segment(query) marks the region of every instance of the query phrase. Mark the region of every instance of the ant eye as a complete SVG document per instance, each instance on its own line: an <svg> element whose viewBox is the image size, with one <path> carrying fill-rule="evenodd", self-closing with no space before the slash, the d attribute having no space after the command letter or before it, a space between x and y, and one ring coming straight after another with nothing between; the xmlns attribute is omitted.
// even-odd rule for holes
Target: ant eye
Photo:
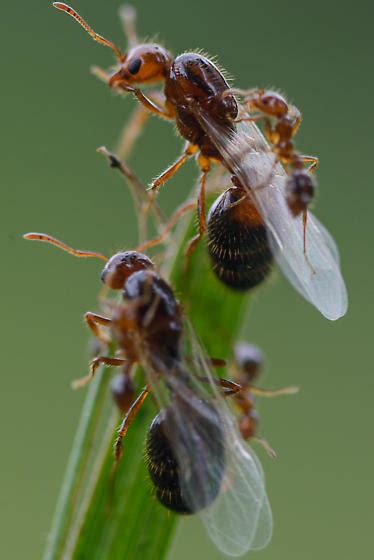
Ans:
<svg viewBox="0 0 374 560"><path fill-rule="evenodd" d="M142 62L140 58L136 58L138 59L135 59L128 64L128 71L133 75L137 74L141 66Z"/></svg>

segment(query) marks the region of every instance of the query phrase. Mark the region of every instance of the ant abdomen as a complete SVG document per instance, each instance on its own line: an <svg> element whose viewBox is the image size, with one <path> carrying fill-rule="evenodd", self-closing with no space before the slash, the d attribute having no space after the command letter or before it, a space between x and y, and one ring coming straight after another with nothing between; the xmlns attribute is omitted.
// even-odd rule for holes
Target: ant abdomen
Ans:
<svg viewBox="0 0 374 560"><path fill-rule="evenodd" d="M178 465L168 440L163 429L164 415L161 411L153 420L148 433L146 444L145 456L149 474L154 485L157 497L161 504L174 512L182 514L188 514L193 513L182 497L178 471Z"/></svg>
<svg viewBox="0 0 374 560"><path fill-rule="evenodd" d="M211 415L195 419L198 424L202 426L201 435L211 441L216 442L214 446L201 445L197 442L195 451L188 447L189 452L193 455L190 465L189 480L185 484L189 486L183 490L183 484L181 480L180 471L176 456L168 439L167 430L173 430L170 426L173 418L168 418L169 409L162 409L152 422L148 432L145 450L145 458L151 480L154 485L157 498L163 506L179 514L193 514L210 505L216 498L220 492L224 469L224 434L222 430L217 412L211 407ZM197 458L198 454L206 449L206 456ZM196 415L197 411L191 409L191 414ZM184 435L181 431L179 435L183 440Z"/></svg>
<svg viewBox="0 0 374 560"><path fill-rule="evenodd" d="M287 179L285 185L286 197L289 208L292 214L296 216L308 208L313 200L315 195L315 184L312 176L310 172L304 168L299 169L295 168Z"/></svg>
<svg viewBox="0 0 374 560"><path fill-rule="evenodd" d="M231 187L219 196L209 211L207 225L208 250L213 264L213 270L220 280L232 289L244 291L253 288L263 282L271 271L273 259L264 222L253 203L242 189L237 187Z"/></svg>

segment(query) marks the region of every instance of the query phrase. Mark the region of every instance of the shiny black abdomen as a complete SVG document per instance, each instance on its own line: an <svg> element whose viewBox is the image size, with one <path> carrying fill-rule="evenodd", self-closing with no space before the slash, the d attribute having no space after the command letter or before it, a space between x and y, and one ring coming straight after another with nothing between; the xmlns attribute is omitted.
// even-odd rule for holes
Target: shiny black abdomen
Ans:
<svg viewBox="0 0 374 560"><path fill-rule="evenodd" d="M219 494L224 470L224 436L217 412L211 407L205 410L206 415L195 416L196 412L189 404L185 402L181 405L189 407L191 415L187 414L189 426L180 423L181 418L178 413L178 408L171 412L164 409L155 417L149 429L146 444L145 456L150 476L155 488L157 498L163 506L179 514L192 514L210 505ZM183 491L180 470L177 459L169 440L171 433L178 441L178 445L183 446L184 452L191 460L188 470L188 490ZM178 417L177 423L173 414Z"/></svg>
<svg viewBox="0 0 374 560"><path fill-rule="evenodd" d="M208 249L215 273L221 281L232 289L244 291L255 287L265 280L271 271L273 259L268 240L266 228L254 206L247 198L235 206L230 206L243 196L243 191L234 187L220 195L212 206L208 215L207 228Z"/></svg>

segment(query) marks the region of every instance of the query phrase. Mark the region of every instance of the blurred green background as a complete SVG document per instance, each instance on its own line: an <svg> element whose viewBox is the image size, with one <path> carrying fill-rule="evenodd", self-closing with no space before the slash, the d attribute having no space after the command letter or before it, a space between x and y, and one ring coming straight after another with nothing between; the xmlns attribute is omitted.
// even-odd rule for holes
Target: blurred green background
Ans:
<svg viewBox="0 0 374 560"><path fill-rule="evenodd" d="M373 3L366 2L287 1L244 2L160 0L156 2L136 0L141 35L158 34L175 54L198 46L213 54L232 73L238 86L249 87L260 85L277 87L302 109L304 120L297 138L300 150L321 156L317 213L338 241L350 297L349 314L337 323L329 323L291 289L282 277L258 293L244 336L260 345L268 356L266 386L301 385L301 395L259 403L262 431L280 455L274 463L259 449L275 517L275 533L269 549L251 555L263 559L296 560L369 558L371 554L374 456L373 437L373 246L373 58ZM102 143L112 147L135 102L115 97L87 71L92 63L108 66L113 62L110 51L95 45L73 21L51 9L48 2L22 0L3 6L0 26L2 60L1 147L2 366L1 395L0 557L10 559L40 559L85 392L71 392L70 381L85 372L88 354L88 333L82 323L83 312L96 309L100 264L76 259L51 248L22 241L20 235L31 230L50 232L77 247L109 252L135 245L136 230L130 195L118 175L111 172L94 149ZM168 124L152 118L130 162L147 182L178 155L182 144ZM98 31L125 47L117 15L119 1L80 0L74 4ZM219 559L196 520L181 523L169 558ZM164 208L169 212L189 190L197 173L190 163L160 195Z"/></svg>

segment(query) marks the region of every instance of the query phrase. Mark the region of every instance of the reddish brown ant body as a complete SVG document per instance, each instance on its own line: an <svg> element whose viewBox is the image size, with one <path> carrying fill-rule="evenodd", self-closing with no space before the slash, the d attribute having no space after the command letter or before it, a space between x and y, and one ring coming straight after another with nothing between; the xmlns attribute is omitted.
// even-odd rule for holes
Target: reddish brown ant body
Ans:
<svg viewBox="0 0 374 560"><path fill-rule="evenodd" d="M219 279L231 288L242 290L253 288L264 280L271 268L272 257L266 236L266 229L262 218L237 178L233 176L234 186L217 199L206 221L205 198L206 177L212 161L223 163L222 157L208 135L203 129L197 117L195 108L198 103L207 111L212 119L229 130L233 129L238 112L237 104L222 73L209 59L199 53L185 53L175 58L161 46L154 44L138 44L132 27L130 49L126 54L120 55L118 48L92 31L75 11L61 3L54 3L56 7L66 12L79 22L94 39L113 49L119 61L119 68L107 80L110 86L132 93L147 110L160 116L175 121L178 131L189 142L181 157L153 182L153 187L158 187L168 180L191 155L198 153L198 163L202 171L198 201L199 233L191 241L187 249L187 255L191 252L207 228L209 252L213 262L213 268ZM163 240L179 218L186 212L196 207L195 203L189 200L178 209L161 235L140 245L137 249L144 251ZM157 105L136 86L140 84L151 84L164 81L164 106ZM231 205L231 199L235 200L235 204Z"/></svg>
<svg viewBox="0 0 374 560"><path fill-rule="evenodd" d="M129 51L122 55L114 44L95 33L73 9L57 1L55 7L69 14L80 23L95 40L113 49L119 63L117 69L111 74L98 70L100 77L117 90L134 95L139 102L138 110L124 136L132 145L145 121L144 115L153 113L175 123L181 136L187 140L187 145L181 156L153 182L153 188L161 187L191 156L196 155L201 170L200 183L197 205L199 226L198 233L189 241L186 252L189 256L207 229L205 206L206 179L212 163L217 163L223 171L228 171L236 187L241 189L256 207L258 214L266 227L272 254L289 281L301 294L327 317L333 320L345 314L347 306L346 290L340 271L337 252L327 231L319 225L318 219L306 212L314 190L309 174L316 166L316 158L301 156L295 151L292 140L300 120L297 114L291 126L282 127L292 112L286 101L276 102L276 110L259 111L257 118L267 118L271 129L275 120L274 135L281 133L281 137L272 140L284 157L282 161L288 160L289 175L286 187L284 172L276 173L271 190L267 188L272 177L263 172L274 163L272 173L276 170L279 154L274 162L268 146L254 123L237 123L238 114L242 118L243 108L235 99L236 91L230 88L221 71L206 57L197 52L185 53L175 58L165 48L153 43L139 45L134 28L134 12L127 9L123 19L129 40ZM195 206L190 201L179 209L171 222L172 226L179 217ZM310 261L306 253L306 217L310 220ZM151 247L165 238L161 233L156 239L142 243L140 250ZM148 90L146 94L139 87L162 83L163 91ZM292 213L303 216L303 224L292 218ZM302 168L308 161L311 165L309 172ZM240 91L249 99L255 95ZM238 247L232 246L230 251L237 251ZM169 225L164 231L170 231Z"/></svg>
<svg viewBox="0 0 374 560"><path fill-rule="evenodd" d="M305 250L305 234L307 218L307 211L315 195L315 183L311 174L315 171L318 164L318 157L303 155L296 151L293 138L297 132L301 122L301 113L295 106L288 104L285 98L277 92L261 89L255 89L248 92L242 92L250 112L255 111L248 120L264 120L264 132L271 145L277 161L284 165L288 173L288 177L285 184L285 193L288 206L293 216L303 215L304 229L304 252ZM309 164L308 169L304 166Z"/></svg>
<svg viewBox="0 0 374 560"><path fill-rule="evenodd" d="M116 46L93 31L77 12L63 3L55 2L54 6L70 15L83 26L93 39L112 49L118 59L119 67L113 74L107 76L108 86L133 94L146 110L168 120L174 121L181 136L187 140L187 144L181 156L167 169L153 181L152 188L156 189L166 182L191 156L196 155L201 172L198 205L199 233L190 241L186 254L190 254L206 230L206 219L205 198L206 178L213 162L223 163L221 155L199 121L196 109L197 104L209 112L212 119L229 129L235 127L234 122L238 114L238 107L234 96L229 93L230 88L222 73L213 62L201 54L194 52L184 53L174 58L169 51L157 44L137 44L133 33L128 52L122 55ZM164 103L156 103L137 86L154 84L164 82Z"/></svg>

